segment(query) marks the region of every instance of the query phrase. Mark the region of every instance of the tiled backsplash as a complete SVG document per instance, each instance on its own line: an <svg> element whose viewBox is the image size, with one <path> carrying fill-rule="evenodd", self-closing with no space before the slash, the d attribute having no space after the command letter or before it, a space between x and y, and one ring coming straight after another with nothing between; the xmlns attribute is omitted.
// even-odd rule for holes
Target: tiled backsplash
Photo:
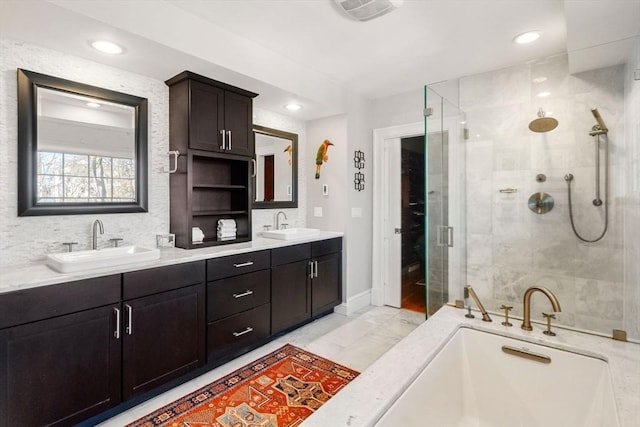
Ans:
<svg viewBox="0 0 640 427"><path fill-rule="evenodd" d="M104 223L105 235L100 237L101 246L105 246L111 237L124 237L124 242L150 246L155 246L155 233L168 232L169 216L169 196L168 175L161 170L169 165L167 153L169 136L168 115L168 88L164 82L103 65L56 51L5 38L0 38L0 137L1 143L0 168L0 219L2 223L0 230L0 265L19 264L42 259L47 252L58 252L63 250L62 242L78 241L77 249L90 249L91 228L92 222L99 217ZM16 68L20 68L147 98L149 102L149 209L148 213L22 217L17 217L17 101Z"/></svg>
<svg viewBox="0 0 640 427"><path fill-rule="evenodd" d="M100 218L104 224L106 234L99 236L99 247L107 246L109 238L118 237L124 238L123 244L131 243L155 247L155 234L169 232L169 175L162 171L169 166L168 88L163 81L132 73L52 50L0 36L0 151L0 266L19 264L42 260L47 252L59 252L63 250L62 242L75 241L79 243L76 249L89 249L91 244L91 227L94 220ZM147 98L149 102L149 209L147 213L17 217L17 99L16 68L20 68ZM299 134L299 180L298 187L299 209L286 209L288 221L292 226L305 226L305 198L304 171L306 166L304 145L305 139L304 122L295 120L283 115L256 109L254 121L258 124ZM254 237L264 224L273 224L276 210L256 210L253 215Z"/></svg>

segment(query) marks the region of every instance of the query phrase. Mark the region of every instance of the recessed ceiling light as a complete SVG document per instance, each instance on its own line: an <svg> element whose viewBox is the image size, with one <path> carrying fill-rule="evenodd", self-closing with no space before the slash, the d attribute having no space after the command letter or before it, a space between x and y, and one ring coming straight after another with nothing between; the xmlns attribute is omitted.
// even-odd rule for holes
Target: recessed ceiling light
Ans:
<svg viewBox="0 0 640 427"><path fill-rule="evenodd" d="M120 46L112 42L103 40L92 41L91 45L93 48L103 53L112 54L114 55L123 53L124 49Z"/></svg>
<svg viewBox="0 0 640 427"><path fill-rule="evenodd" d="M98 103L94 102L87 102L87 104L86 105L93 108L98 108L102 106Z"/></svg>
<svg viewBox="0 0 640 427"><path fill-rule="evenodd" d="M547 81L547 77L543 76L540 76L533 79L532 80L533 83L541 83Z"/></svg>
<svg viewBox="0 0 640 427"><path fill-rule="evenodd" d="M544 91L539 93L538 92L537 97L543 98L547 97L551 95L551 93L547 91Z"/></svg>
<svg viewBox="0 0 640 427"><path fill-rule="evenodd" d="M530 43L536 40L540 37L540 33L536 31L530 31L517 35L513 40L514 42L518 44L525 44Z"/></svg>
<svg viewBox="0 0 640 427"><path fill-rule="evenodd" d="M290 103L286 105L285 104L284 108L290 111L297 111L301 109L302 107L301 105L294 103Z"/></svg>

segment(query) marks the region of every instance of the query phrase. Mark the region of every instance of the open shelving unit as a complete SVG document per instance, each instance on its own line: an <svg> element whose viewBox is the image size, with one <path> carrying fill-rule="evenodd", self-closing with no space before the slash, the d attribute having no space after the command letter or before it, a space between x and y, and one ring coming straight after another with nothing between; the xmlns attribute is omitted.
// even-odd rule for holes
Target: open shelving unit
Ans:
<svg viewBox="0 0 640 427"><path fill-rule="evenodd" d="M190 149L187 154L179 159L177 172L171 175L171 230L176 236L176 246L183 248L190 249L221 244L242 242L251 240L250 206L251 201L250 190L250 158ZM217 224L219 219L235 219L237 226L237 238L229 241L217 241ZM203 232L205 237L202 243L193 243L192 227L199 227Z"/></svg>

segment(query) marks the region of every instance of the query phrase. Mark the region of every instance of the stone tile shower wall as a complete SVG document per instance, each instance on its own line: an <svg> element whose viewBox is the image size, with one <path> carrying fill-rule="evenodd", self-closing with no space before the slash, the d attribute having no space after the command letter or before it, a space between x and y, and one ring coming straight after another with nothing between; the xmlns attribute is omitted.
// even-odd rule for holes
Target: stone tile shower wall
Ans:
<svg viewBox="0 0 640 427"><path fill-rule="evenodd" d="M612 328L623 328L624 266L623 210L625 193L624 65L569 76L567 56L559 56L534 63L463 78L460 82L460 108L467 113L467 207L468 283L474 287L489 310L498 310L501 304L514 305L513 314L522 315L522 294L530 285L547 286L558 297L562 307L556 323L610 334ZM576 226L582 235L591 239L599 235L604 225L604 209L593 207L595 181L594 140L588 133L595 122L590 111L592 106L597 107L609 129L610 170L609 179L609 230L604 239L596 243L583 243L573 234L569 220L567 189L564 174L573 173L572 196ZM532 133L527 124L535 118L540 106L560 122L556 130L543 134ZM526 205L531 194L541 191L548 193L556 200L553 210L545 215L534 214ZM541 312L551 312L550 304L540 293L533 296L532 319L542 319ZM539 174L546 174L546 181L538 183L535 178ZM516 193L501 193L499 189L516 188ZM549 92L547 97L537 97L542 92Z"/></svg>
<svg viewBox="0 0 640 427"><path fill-rule="evenodd" d="M42 260L47 252L63 251L62 242L69 241L79 242L77 249L90 249L91 223L99 217L104 223L105 235L100 237L101 246L106 245L109 238L123 237L125 245L132 243L155 247L155 233L169 231L169 176L161 170L168 165L169 128L168 121L168 89L164 82L104 65L66 54L0 36L0 266ZM146 98L149 102L148 155L149 184L148 188L149 208L147 213L17 217L17 68L22 68Z"/></svg>

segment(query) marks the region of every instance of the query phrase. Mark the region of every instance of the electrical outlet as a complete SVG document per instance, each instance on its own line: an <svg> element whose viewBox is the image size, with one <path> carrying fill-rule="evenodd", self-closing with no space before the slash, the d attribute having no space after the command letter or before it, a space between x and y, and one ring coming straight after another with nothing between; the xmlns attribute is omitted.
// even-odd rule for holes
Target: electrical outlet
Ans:
<svg viewBox="0 0 640 427"><path fill-rule="evenodd" d="M314 207L314 217L322 217L323 215L323 211L322 207Z"/></svg>

